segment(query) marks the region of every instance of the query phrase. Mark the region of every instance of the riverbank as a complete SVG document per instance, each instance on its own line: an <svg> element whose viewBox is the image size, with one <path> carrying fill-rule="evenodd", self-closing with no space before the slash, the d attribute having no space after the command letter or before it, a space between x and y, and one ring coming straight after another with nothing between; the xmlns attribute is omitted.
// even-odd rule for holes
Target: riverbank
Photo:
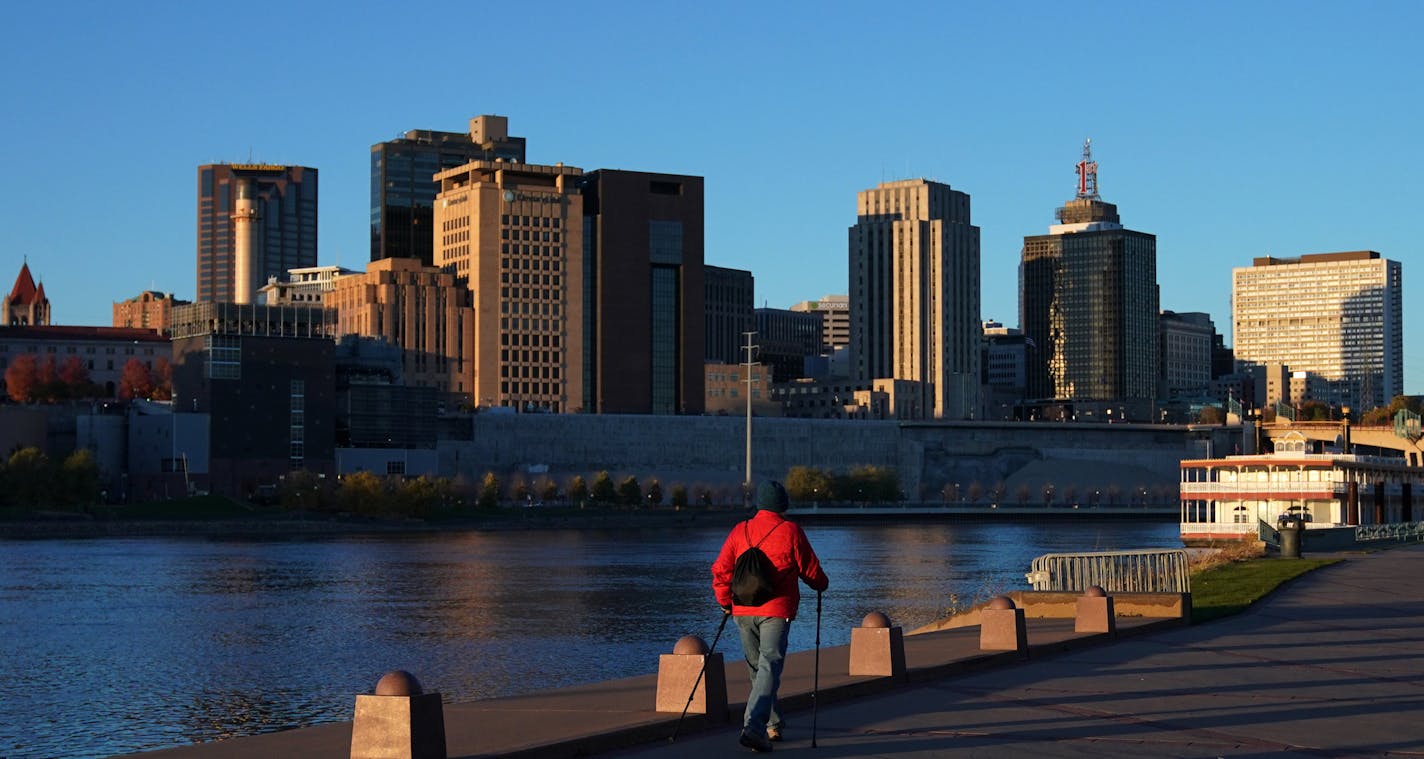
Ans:
<svg viewBox="0 0 1424 759"><path fill-rule="evenodd" d="M304 536L536 530L587 529L651 529L682 526L730 525L745 517L746 512L740 509L648 510L534 508L509 509L499 513L440 520L392 520L289 514L257 515L239 518L189 519L134 519L75 516L0 520L0 539L68 539L128 537L168 537Z"/></svg>
<svg viewBox="0 0 1424 759"><path fill-rule="evenodd" d="M701 507L650 509L603 507L513 507L508 509L432 520L370 518L341 515L263 511L234 515L230 511L193 518L166 516L132 517L66 513L0 519L0 539L59 539L196 536L200 537L303 536L576 529L652 529L683 526L732 525L749 514L740 507ZM1071 508L934 506L900 505L792 508L786 516L805 525L831 525L853 523L1053 522L1134 521L1150 522L1175 521L1177 511L1138 507L1078 509Z"/></svg>

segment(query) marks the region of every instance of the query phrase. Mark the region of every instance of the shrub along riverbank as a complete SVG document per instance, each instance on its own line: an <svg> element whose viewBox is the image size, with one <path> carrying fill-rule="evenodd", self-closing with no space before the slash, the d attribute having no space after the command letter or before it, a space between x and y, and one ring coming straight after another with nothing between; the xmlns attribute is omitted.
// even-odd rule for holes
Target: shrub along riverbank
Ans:
<svg viewBox="0 0 1424 759"><path fill-rule="evenodd" d="M64 538L185 535L321 535L472 530L578 529L656 527L689 524L730 524L746 516L744 509L732 507L689 507L633 508L601 504L538 506L503 506L444 510L428 518L362 516L358 514L295 510L274 506L255 505L210 495L123 506L90 507L86 512L11 509L0 516L0 538Z"/></svg>

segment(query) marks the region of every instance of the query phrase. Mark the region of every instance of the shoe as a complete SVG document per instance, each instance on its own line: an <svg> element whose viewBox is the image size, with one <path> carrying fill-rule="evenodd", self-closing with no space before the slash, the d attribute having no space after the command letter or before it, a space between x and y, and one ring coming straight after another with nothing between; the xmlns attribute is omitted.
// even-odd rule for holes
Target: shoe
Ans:
<svg viewBox="0 0 1424 759"><path fill-rule="evenodd" d="M781 742L783 739L781 729L779 726L768 726L766 733L767 741L774 742Z"/></svg>
<svg viewBox="0 0 1424 759"><path fill-rule="evenodd" d="M766 736L754 732L748 728L744 728L740 735L739 741L740 745L751 749L756 752L761 753L771 752L773 749L771 742Z"/></svg>

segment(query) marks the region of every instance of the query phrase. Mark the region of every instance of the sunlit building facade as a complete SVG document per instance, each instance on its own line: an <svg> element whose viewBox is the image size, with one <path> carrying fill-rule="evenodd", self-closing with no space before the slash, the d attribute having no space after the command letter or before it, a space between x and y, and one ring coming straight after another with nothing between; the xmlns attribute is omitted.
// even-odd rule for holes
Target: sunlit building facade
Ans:
<svg viewBox="0 0 1424 759"><path fill-rule="evenodd" d="M479 160L436 174L440 187L435 206L435 266L466 282L472 296L474 315L466 373L473 403L480 407L502 407L528 412L564 413L589 410L584 396L583 331L585 292L583 226L582 169L560 165L550 166Z"/></svg>
<svg viewBox="0 0 1424 759"><path fill-rule="evenodd" d="M791 306L790 311L814 313L821 315L822 333L822 352L826 354L848 347L850 342L850 312L849 297L845 295L827 295L817 300L803 301Z"/></svg>
<svg viewBox="0 0 1424 759"><path fill-rule="evenodd" d="M288 271L284 280L274 277L269 278L267 284L258 289L258 302L268 305L306 305L317 306L322 305L327 294L333 290L337 278L357 273L340 266L320 266L294 269Z"/></svg>
<svg viewBox="0 0 1424 759"><path fill-rule="evenodd" d="M912 418L972 419L979 413L980 369L980 230L970 222L970 196L945 184L921 179L889 182L857 194L858 221L849 231L850 336L854 378L863 382L879 379L910 380L921 396L899 405Z"/></svg>
<svg viewBox="0 0 1424 759"><path fill-rule="evenodd" d="M1363 411L1384 405L1403 391L1403 362L1402 269L1400 262L1387 260L1374 250L1303 255L1297 258L1259 257L1248 267L1234 267L1232 299L1234 351L1238 362L1288 365L1292 371L1307 372L1319 378L1324 402Z"/></svg>
<svg viewBox="0 0 1424 759"><path fill-rule="evenodd" d="M472 346L474 316L470 289L451 274L408 258L395 258L369 262L364 273L348 273L333 280L330 291L324 295L324 305L336 312L339 334L379 338L401 349L403 384L414 387L427 387L458 396L455 403L469 403L472 391L468 369Z"/></svg>
<svg viewBox="0 0 1424 759"><path fill-rule="evenodd" d="M144 291L139 295L121 302L112 303L113 326L150 329L166 333L171 322L173 307L186 304L190 301L176 299L173 294L156 291Z"/></svg>

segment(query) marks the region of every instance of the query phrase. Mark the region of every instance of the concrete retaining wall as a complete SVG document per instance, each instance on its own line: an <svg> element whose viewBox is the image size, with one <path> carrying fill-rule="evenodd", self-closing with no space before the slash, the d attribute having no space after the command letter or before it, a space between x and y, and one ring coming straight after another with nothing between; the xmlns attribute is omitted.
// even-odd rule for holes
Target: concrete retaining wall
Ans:
<svg viewBox="0 0 1424 759"><path fill-rule="evenodd" d="M1189 623L1192 612L1191 593L1112 593L1116 617L1123 618L1177 619ZM1073 619L1077 613L1077 601L1084 594L1077 592L1047 591L1011 591L1004 594L1015 602L1016 606L1024 611L1024 617L1032 619ZM968 609L911 631L911 635L981 625L980 612L987 608L989 601L983 601Z"/></svg>
<svg viewBox="0 0 1424 759"><path fill-rule="evenodd" d="M896 468L908 498L937 498L947 484L956 483L966 490L974 482L986 491L1001 482L1007 487L1055 485L1060 499L1072 488L1084 504L1095 487L1105 502L1110 488L1116 488L1119 503L1144 486L1155 495L1175 502L1179 461L1196 453L1184 428L1166 426L967 422L929 423L753 418L753 479L782 478L792 466L814 466L846 471L862 464ZM478 479L484 472L544 474L562 483L569 476L607 470L616 477L629 474L674 483L734 486L742 480L745 466L745 422L744 418L608 415L481 414L472 418L471 440L440 443L440 474Z"/></svg>

